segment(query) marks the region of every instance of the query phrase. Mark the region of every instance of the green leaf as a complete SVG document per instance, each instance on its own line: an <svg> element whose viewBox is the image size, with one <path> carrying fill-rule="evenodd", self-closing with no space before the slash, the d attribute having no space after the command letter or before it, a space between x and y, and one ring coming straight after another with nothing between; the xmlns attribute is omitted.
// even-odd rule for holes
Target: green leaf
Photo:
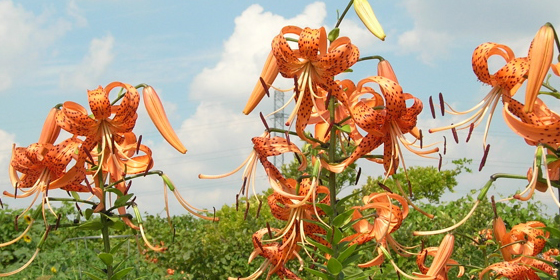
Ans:
<svg viewBox="0 0 560 280"><path fill-rule="evenodd" d="M116 207L120 206L124 206L128 200L129 200L135 195L132 193L130 193L126 195L120 197L115 200L114 205Z"/></svg>
<svg viewBox="0 0 560 280"><path fill-rule="evenodd" d="M119 190L113 187L114 188L108 188L104 189L108 192L111 192L117 194L118 197L121 197L125 195Z"/></svg>
<svg viewBox="0 0 560 280"><path fill-rule="evenodd" d="M108 266L112 265L113 261L113 255L109 253L99 253L98 256L103 262L106 266Z"/></svg>
<svg viewBox="0 0 560 280"><path fill-rule="evenodd" d="M556 228L550 227L544 227L540 229L544 229L546 231L550 232L550 234L554 237L560 237L560 230Z"/></svg>
<svg viewBox="0 0 560 280"><path fill-rule="evenodd" d="M352 218L352 214L354 211L354 209L351 209L347 211L338 215L338 216L334 218L332 224L336 227L341 227L348 223Z"/></svg>
<svg viewBox="0 0 560 280"><path fill-rule="evenodd" d="M331 216L333 215L333 211L331 206L326 204L318 203L314 204L319 208L326 213L326 215L330 217Z"/></svg>
<svg viewBox="0 0 560 280"><path fill-rule="evenodd" d="M111 280L117 280L121 279L129 273L133 268L134 267L128 267L119 271L114 273L114 274L111 278Z"/></svg>
<svg viewBox="0 0 560 280"><path fill-rule="evenodd" d="M336 127L341 131L342 131L346 133L350 133L351 132L351 128L350 125L347 124L342 126Z"/></svg>
<svg viewBox="0 0 560 280"><path fill-rule="evenodd" d="M88 220L90 219L93 213L93 209L89 208L85 210L85 219Z"/></svg>
<svg viewBox="0 0 560 280"><path fill-rule="evenodd" d="M333 240L332 243L334 244L339 244L343 237L342 233L339 228L336 228L335 226L334 231L334 236L332 240Z"/></svg>
<svg viewBox="0 0 560 280"><path fill-rule="evenodd" d="M94 280L103 280L103 279L92 274L88 272L84 271L81 273L83 273L89 277Z"/></svg>
<svg viewBox="0 0 560 280"><path fill-rule="evenodd" d="M113 254L117 253L117 251L118 251L120 247L122 247L123 244L129 241L127 237L126 239L123 240L113 247L111 248L110 253Z"/></svg>
<svg viewBox="0 0 560 280"><path fill-rule="evenodd" d="M356 249L358 244L355 244L347 248L342 252L340 254L337 259L341 262L344 262L348 257L352 255L352 254L355 250Z"/></svg>
<svg viewBox="0 0 560 280"><path fill-rule="evenodd" d="M312 245L316 247L324 253L331 255L333 254L333 250L330 248L316 241L311 238L307 238L307 241L312 244Z"/></svg>
<svg viewBox="0 0 560 280"><path fill-rule="evenodd" d="M343 266L347 266L352 263L360 259L361 256L359 254L356 254L352 255L346 259L342 262Z"/></svg>
<svg viewBox="0 0 560 280"><path fill-rule="evenodd" d="M79 225L77 228L81 230L99 230L103 228L103 224L99 221L101 220L96 219L96 220L87 221Z"/></svg>
<svg viewBox="0 0 560 280"><path fill-rule="evenodd" d="M72 191L70 192L72 196L75 200L79 200L81 199L78 193L74 191Z"/></svg>
<svg viewBox="0 0 560 280"><path fill-rule="evenodd" d="M341 263L335 258L330 258L327 264L327 269L331 274L336 275L337 275L342 271L343 267Z"/></svg>
<svg viewBox="0 0 560 280"><path fill-rule="evenodd" d="M326 274L322 272L311 269L307 267L304 267L305 270L310 273L314 275L323 279L330 279L330 277Z"/></svg>

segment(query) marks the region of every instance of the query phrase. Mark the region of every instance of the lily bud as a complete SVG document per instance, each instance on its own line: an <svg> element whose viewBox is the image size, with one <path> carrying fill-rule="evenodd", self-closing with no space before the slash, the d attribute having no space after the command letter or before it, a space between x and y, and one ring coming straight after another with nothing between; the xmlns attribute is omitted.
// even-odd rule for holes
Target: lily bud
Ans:
<svg viewBox="0 0 560 280"><path fill-rule="evenodd" d="M529 70L526 89L526 93L524 111L527 112L532 112L534 104L545 77L551 65L554 49L554 29L550 23L547 23L541 27L534 38L528 55L529 63Z"/></svg>
<svg viewBox="0 0 560 280"><path fill-rule="evenodd" d="M49 113L44 123L38 143L43 144L54 144L59 134L61 129L57 124L56 119L56 115L59 110L56 108L52 108Z"/></svg>
<svg viewBox="0 0 560 280"><path fill-rule="evenodd" d="M187 150L181 142L171 126L171 125L166 115L161 101L159 97L155 91L151 86L143 87L143 93L144 104L149 115L152 121L160 133L170 145L180 152L184 154Z"/></svg>
<svg viewBox="0 0 560 280"><path fill-rule="evenodd" d="M386 60L382 60L378 63L378 67L377 70L378 76L381 76L389 79L397 83L398 83L398 81L393 69L389 62Z"/></svg>
<svg viewBox="0 0 560 280"><path fill-rule="evenodd" d="M267 85L271 85L273 83L279 72L276 59L272 51L268 54L265 64L262 70L261 75L262 81L259 79L256 84L246 105L242 112L247 116L255 108L262 99L268 90L267 87L265 90L263 83Z"/></svg>
<svg viewBox="0 0 560 280"><path fill-rule="evenodd" d="M354 6L356 13L363 23L371 33L380 39L384 41L386 36L382 28L373 11L371 6L367 0L354 0Z"/></svg>

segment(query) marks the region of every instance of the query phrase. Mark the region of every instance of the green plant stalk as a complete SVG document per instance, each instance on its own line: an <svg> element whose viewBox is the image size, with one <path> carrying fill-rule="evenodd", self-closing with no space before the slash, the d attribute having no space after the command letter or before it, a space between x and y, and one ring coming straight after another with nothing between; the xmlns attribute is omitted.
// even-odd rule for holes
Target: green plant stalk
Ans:
<svg viewBox="0 0 560 280"><path fill-rule="evenodd" d="M330 220L330 224L338 214L336 204L336 173L329 171L329 184L330 202L333 214ZM329 155L328 155L330 164L331 163L335 162L336 158L337 132L337 127L333 124L330 131ZM335 124L335 113L336 99L331 96L329 103L330 119L330 123ZM333 256L331 257L337 258L339 254L337 244L331 244L333 251ZM333 230L334 235L334 227L331 223L331 227Z"/></svg>
<svg viewBox="0 0 560 280"><path fill-rule="evenodd" d="M111 252L111 248L109 234L109 219L104 215L100 215L101 222L103 226L101 230L102 237L104 245L104 252L110 254ZM108 280L112 279L113 273L113 267L110 263L109 265L106 265L106 270L107 268L106 275Z"/></svg>

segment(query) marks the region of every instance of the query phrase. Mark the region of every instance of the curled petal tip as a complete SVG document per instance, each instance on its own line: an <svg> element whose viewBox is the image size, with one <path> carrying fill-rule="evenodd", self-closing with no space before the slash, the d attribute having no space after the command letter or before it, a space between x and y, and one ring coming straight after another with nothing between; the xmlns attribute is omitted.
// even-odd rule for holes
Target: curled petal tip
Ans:
<svg viewBox="0 0 560 280"><path fill-rule="evenodd" d="M166 115L161 101L155 90L151 86L143 87L143 97L145 106L148 113L152 121L160 133L168 143L180 152L184 154L188 151L181 142L172 127Z"/></svg>
<svg viewBox="0 0 560 280"><path fill-rule="evenodd" d="M384 41L386 36L384 32L382 27L376 17L371 6L367 0L355 0L353 5L358 16L370 32L375 36Z"/></svg>
<svg viewBox="0 0 560 280"><path fill-rule="evenodd" d="M57 125L56 118L56 114L60 110L56 108L52 108L49 113L46 119L45 120L41 134L38 143L44 144L46 143L50 144L54 144L61 130L61 128Z"/></svg>

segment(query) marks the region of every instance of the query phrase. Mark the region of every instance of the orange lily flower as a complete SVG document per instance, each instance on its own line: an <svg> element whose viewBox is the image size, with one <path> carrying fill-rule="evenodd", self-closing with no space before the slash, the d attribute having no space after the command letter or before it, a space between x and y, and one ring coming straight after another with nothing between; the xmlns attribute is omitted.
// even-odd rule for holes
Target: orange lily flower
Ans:
<svg viewBox="0 0 560 280"><path fill-rule="evenodd" d="M258 85L264 83L268 86L273 83L276 77L272 74L279 73L284 77L296 79L296 85L294 97L296 104L285 125L291 125L297 114L296 131L301 139L307 139L303 132L307 124L313 108L319 99L323 101L327 98L317 88L321 88L326 92L331 92L335 98L341 100L341 91L332 78L336 75L343 72L356 63L359 57L359 49L352 44L348 37L340 37L327 46L328 40L324 26L318 29L304 28L293 26L285 26L273 40L271 54L275 57L269 56L263 70L264 76L257 84L243 112L248 115L264 95L265 89ZM285 34L293 34L299 36L298 49L292 49L285 38Z"/></svg>
<svg viewBox="0 0 560 280"><path fill-rule="evenodd" d="M263 256L266 260L253 274L247 277L228 277L229 280L252 280L257 279L266 272L267 280L274 274L278 275L282 279L286 278L289 279L301 280L298 276L289 269L285 267L286 261L295 257L299 259L301 266L303 266L303 261L296 251L291 251L287 259L284 257L286 248L285 246L277 242L263 243L262 239L265 234L278 231L277 229L272 229L269 233L267 227L254 233L252 238L254 249L249 258L249 263L258 256Z"/></svg>
<svg viewBox="0 0 560 280"><path fill-rule="evenodd" d="M456 115L468 114L477 110L472 116L458 123L447 126L436 128L429 129L429 133L451 129L464 129L478 126L482 121L487 112L489 113L483 138L483 148L486 149L486 141L491 119L495 108L501 97L509 97L513 96L524 80L529 67L527 62L527 58L515 58L513 51L508 46L494 43L485 43L480 45L474 50L472 58L473 71L480 81L488 85L492 86L492 90L486 95L482 101L469 110L461 112L453 110L450 106L446 104L449 108L446 112ZM498 55L504 59L506 63L503 67L493 74L489 74L488 61L493 55Z"/></svg>
<svg viewBox="0 0 560 280"><path fill-rule="evenodd" d="M530 279L542 279L537 275L536 271L541 271L553 277L557 277L557 269L539 259L525 257L524 255L513 260L496 263L489 266L479 273L479 279L482 279L486 273L493 271L492 274L498 278L505 277L512 279L517 279L521 280ZM554 248L547 251L542 254L542 259L550 262L554 262L557 260L551 256L559 256L559 250Z"/></svg>
<svg viewBox="0 0 560 280"><path fill-rule="evenodd" d="M537 33L531 45L528 56L529 64L529 70L526 89L525 104L524 110L527 112L531 112L536 99L545 77L551 65L554 51L554 47L555 33L554 29L550 23L547 23L541 27Z"/></svg>
<svg viewBox="0 0 560 280"><path fill-rule="evenodd" d="M11 161L9 168L10 180L14 188L14 193L12 194L6 191L2 193L8 197L21 198L36 195L29 207L23 212L21 216L31 208L41 192L46 199L48 190L56 189L60 188L69 191L88 192L88 189L80 184L85 178L84 162L74 156L82 143L78 138L69 138L56 145L54 143L59 135L60 129L56 124L55 117L58 111L54 107L49 113L44 124L39 138L39 142L31 145L26 148L22 147L13 147ZM75 162L74 166L67 170L67 166L74 160ZM43 202L48 204L48 200L43 200Z"/></svg>
<svg viewBox="0 0 560 280"><path fill-rule="evenodd" d="M439 247L432 247L426 248L420 252L417 256L417 264L422 274L417 273L413 273L418 276L429 276L439 280L448 280L448 273L452 265L458 265L458 262L450 258L453 250L454 244L454 236L451 234L447 234L442 241ZM425 260L427 256L432 256L434 258L430 267L425 267ZM457 277L461 277L464 273L464 267L460 265L459 270Z"/></svg>
<svg viewBox="0 0 560 280"><path fill-rule="evenodd" d="M270 138L270 132L264 132L261 136L252 138L253 145L253 149L251 153L242 164L232 171L224 174L216 175L210 175L200 174L197 176L201 179L217 179L227 177L233 175L244 167L245 167L243 174L243 184L239 193L244 193L248 198L249 187L252 187L254 195L256 195L254 180L256 169L257 160L260 160L269 177L278 180L282 180L282 184L286 184L285 180L278 169L274 167L274 165L267 160L267 157L280 155L284 153L291 152L295 153L302 161L298 169L301 171L307 167L307 160L305 156L295 144L281 137L274 137ZM281 189L277 189L281 192Z"/></svg>
<svg viewBox="0 0 560 280"><path fill-rule="evenodd" d="M400 255L405 256L409 256L413 253L406 252L409 247L405 247L398 243L390 234L394 232L399 228L403 221L407 216L409 211L408 204L404 198L396 194L390 193L373 193L363 198L364 206L358 206L354 207L352 220L360 220L352 226L357 233L344 238L342 241L349 241L350 245L357 244L363 244L375 238L378 245L377 250L378 255L366 263L358 264L359 267L364 268L374 266L378 266L382 264L385 258L384 250L388 251L389 246L395 250ZM374 220L373 225L364 219L361 212L369 209L375 209L377 216ZM401 207L392 203L392 198L401 204Z"/></svg>
<svg viewBox="0 0 560 280"><path fill-rule="evenodd" d="M395 173L402 157L402 151L399 143L402 143L407 150L424 157L428 154L439 152L438 148L423 151L415 150L420 147L415 144L416 140L412 141L407 140L404 135L408 133L412 134L417 140L421 137L416 125L417 117L423 107L422 102L411 94L403 93L399 84L389 78L381 76L373 76L362 80L358 84L355 91L348 95L348 100L356 100L356 102L348 105L350 112L356 124L368 133L360 142L352 154L339 164L330 165L323 161L323 166L329 170L338 173L361 157L367 154L384 143L383 164L388 176ZM376 92L372 88L363 86L369 82L378 83L382 91L382 95ZM372 98L357 100L363 94L373 94ZM414 100L413 104L407 109L406 100Z"/></svg>

